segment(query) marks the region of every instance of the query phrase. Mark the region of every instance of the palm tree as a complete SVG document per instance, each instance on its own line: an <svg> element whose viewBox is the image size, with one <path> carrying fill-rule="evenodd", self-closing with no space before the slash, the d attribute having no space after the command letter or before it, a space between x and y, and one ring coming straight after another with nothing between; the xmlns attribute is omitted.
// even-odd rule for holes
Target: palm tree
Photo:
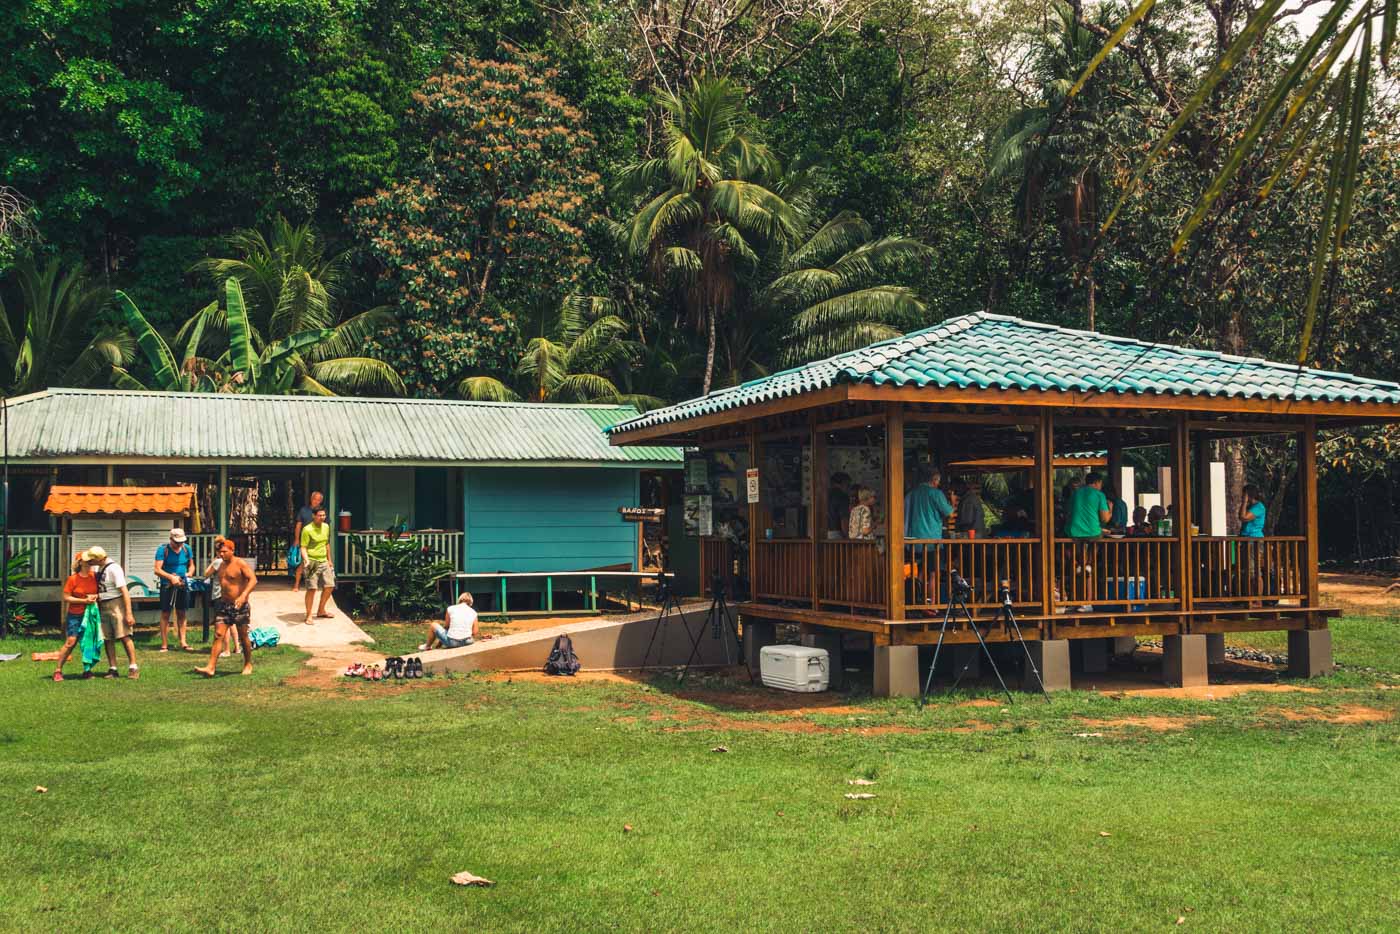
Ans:
<svg viewBox="0 0 1400 934"><path fill-rule="evenodd" d="M779 165L744 106L744 91L726 78L697 78L682 96L660 93L667 155L634 163L620 174L621 189L643 195L646 200L619 229L629 253L644 260L657 287L676 289L692 325L706 334L707 348L702 390L708 394L713 380L717 326L734 308L743 275L759 266L761 249L794 238L802 228L798 214L768 183L779 176Z"/></svg>
<svg viewBox="0 0 1400 934"><path fill-rule="evenodd" d="M522 351L514 369L514 388L490 376L469 376L460 381L458 391L463 398L480 401L585 402L630 402L644 409L661 403L647 395L622 393L605 373L631 363L637 356L638 346L627 339L629 325L611 312L611 304L604 299L571 295L550 315L542 316L534 323L537 333Z"/></svg>
<svg viewBox="0 0 1400 934"><path fill-rule="evenodd" d="M901 237L874 238L869 226L856 212L844 211L809 232L807 239L783 257L777 277L759 293L759 302L780 310L789 323L780 358L783 366L791 366L899 335L905 327L920 322L927 310L912 289L886 282L887 275L908 261L925 256L929 249L918 241Z"/></svg>
<svg viewBox="0 0 1400 934"><path fill-rule="evenodd" d="M182 362L177 365L174 352L147 321L127 295L116 293L129 329L149 361L153 374L153 386L147 387L124 370L119 371L118 385L124 388L139 388L269 394L333 394L308 374L305 354L335 338L335 329L325 328L299 331L273 342L264 342L252 326L238 278L229 278L225 283L225 305L221 310L215 302L196 314L181 329L175 346L183 348ZM217 358L201 357L198 351L209 344L210 327L217 323L226 330L228 342Z"/></svg>
<svg viewBox="0 0 1400 934"><path fill-rule="evenodd" d="M112 294L106 288L91 283L78 265L65 267L59 259L51 259L41 269L31 257L19 260L7 275L13 290L9 305L0 295L0 383L8 394L25 394L53 386L83 387L107 382L115 367L120 367L133 351L132 344L119 330L105 324L101 318Z"/></svg>
<svg viewBox="0 0 1400 934"><path fill-rule="evenodd" d="M1085 284L1088 329L1096 330L1096 285L1092 263L1093 244L1096 235L1100 179L1092 155L1094 147L1090 139L1096 127L1091 117L1092 105L1082 104L1071 114L1065 110L1072 86L1099 49L1098 34L1078 21L1074 8L1064 1L1052 4L1055 20L1050 28L1037 36L1034 57L1034 72L1040 85L1040 102L1014 111L994 134L988 165L988 180L1017 179L1016 214L1022 229L1021 244L1029 244L1042 204L1048 199L1054 207L1063 253ZM1107 6L1097 9L1095 26L1107 30L1112 12Z"/></svg>
<svg viewBox="0 0 1400 934"><path fill-rule="evenodd" d="M395 325L395 317L384 305L341 320L338 307L348 268L348 251L329 255L309 222L295 227L280 215L274 220L269 237L254 229L237 230L226 242L237 258L210 258L197 263L191 270L209 276L217 286L232 278L238 282L246 304L248 323L258 345L276 343L304 331L331 330L333 335L299 353L298 391L326 394L380 393L403 396L406 390L396 371L385 361L362 355L362 351L377 330ZM211 336L228 337L226 324L219 315L211 315L206 323Z"/></svg>

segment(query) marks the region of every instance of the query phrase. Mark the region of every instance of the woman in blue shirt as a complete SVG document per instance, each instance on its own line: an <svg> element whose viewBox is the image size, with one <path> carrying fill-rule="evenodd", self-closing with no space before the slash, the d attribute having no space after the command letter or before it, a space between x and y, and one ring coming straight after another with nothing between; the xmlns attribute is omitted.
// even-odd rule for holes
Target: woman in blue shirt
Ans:
<svg viewBox="0 0 1400 934"><path fill-rule="evenodd" d="M1239 516L1241 524L1240 533L1241 537L1262 538L1264 534L1266 508L1259 496L1258 488L1252 484L1247 484L1243 487L1242 496L1242 502Z"/></svg>

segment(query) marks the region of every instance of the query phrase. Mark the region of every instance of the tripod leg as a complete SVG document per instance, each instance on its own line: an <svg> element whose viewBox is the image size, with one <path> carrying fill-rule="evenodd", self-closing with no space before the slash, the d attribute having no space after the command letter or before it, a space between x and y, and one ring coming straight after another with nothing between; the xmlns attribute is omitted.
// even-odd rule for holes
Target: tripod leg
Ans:
<svg viewBox="0 0 1400 934"><path fill-rule="evenodd" d="M999 671L992 656L989 646L974 623L971 628L976 636L982 648L984 654L998 681L1001 688L1006 695L1009 703L1014 703L1014 699Z"/></svg>
<svg viewBox="0 0 1400 934"><path fill-rule="evenodd" d="M1050 699L1042 677L1026 642L1019 624L1010 610L1006 609L1005 614L1010 626L1015 633L1017 640L1021 645L1026 656L1027 663L1046 702L1050 703Z"/></svg>
<svg viewBox="0 0 1400 934"><path fill-rule="evenodd" d="M641 662L641 668L645 670L652 648L656 641L656 638L664 623L668 615L669 602L663 602L661 609L654 623L652 632ZM664 638L663 636L662 647L662 656L664 659Z"/></svg>
<svg viewBox="0 0 1400 934"><path fill-rule="evenodd" d="M717 595L712 602L706 617L694 634L690 634L688 624L686 626L687 634L691 636L692 648L678 681L678 684L683 682L688 673L691 666L698 655L701 642L707 629L711 626L717 609L723 605L722 597Z"/></svg>
<svg viewBox="0 0 1400 934"><path fill-rule="evenodd" d="M925 682L923 690L920 695L918 705L920 709L924 706L925 699L930 691L938 658L951 617L952 605L950 604L945 610L944 617L940 626L939 634L934 653Z"/></svg>
<svg viewBox="0 0 1400 934"><path fill-rule="evenodd" d="M733 637L736 648L742 656L743 650L736 619L729 609L726 602L721 605L724 621ZM745 658L744 665L751 684L755 681L753 670ZM728 659L728 649L726 645L726 659Z"/></svg>

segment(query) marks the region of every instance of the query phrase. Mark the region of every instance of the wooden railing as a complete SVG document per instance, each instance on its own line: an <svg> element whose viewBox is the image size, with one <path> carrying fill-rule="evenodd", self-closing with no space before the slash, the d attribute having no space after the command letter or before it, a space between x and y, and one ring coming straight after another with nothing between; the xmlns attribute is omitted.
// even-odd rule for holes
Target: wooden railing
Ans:
<svg viewBox="0 0 1400 934"><path fill-rule="evenodd" d="M258 571L286 570L286 556L290 543L290 529L278 531L261 531L249 533L234 533L230 536L233 540L238 554L246 558L256 558Z"/></svg>
<svg viewBox="0 0 1400 934"><path fill-rule="evenodd" d="M823 540L818 543L818 597L821 605L836 605L854 608L884 609L887 597L885 586L887 569L883 544L872 540Z"/></svg>
<svg viewBox="0 0 1400 934"><path fill-rule="evenodd" d="M729 595L734 596L733 581L733 544L726 538L715 536L700 538L700 566L699 583L702 593L709 593L713 574L719 573Z"/></svg>
<svg viewBox="0 0 1400 934"><path fill-rule="evenodd" d="M339 533L342 544L341 560L337 568L338 575L350 577L370 576L379 573L382 565L360 544L383 536L384 532L376 531ZM442 559L451 562L456 569L462 570L462 543L463 533L459 531L415 531L407 533L404 537L427 547Z"/></svg>
<svg viewBox="0 0 1400 934"><path fill-rule="evenodd" d="M758 539L754 546L755 551L751 558L751 588L756 599L769 599L807 601L811 599L812 543L809 539Z"/></svg>
<svg viewBox="0 0 1400 934"><path fill-rule="evenodd" d="M1177 539L1164 537L1134 537L1130 538L1074 539L1056 539L1054 547L1054 575L1060 595L1055 605L1069 607L1092 606L1098 609L1104 606L1122 607L1130 611L1143 611L1151 607L1179 603L1181 587L1175 552L1178 545Z"/></svg>
<svg viewBox="0 0 1400 934"><path fill-rule="evenodd" d="M909 611L927 611L931 606L941 611L949 595L949 571L956 570L971 585L972 595L968 603L969 608L987 608L1001 605L1000 582L1006 580L1014 604L1028 606L1039 602L1039 567L1040 543L1033 539L943 539L939 540L908 540L905 547L906 606Z"/></svg>
<svg viewBox="0 0 1400 934"><path fill-rule="evenodd" d="M1300 536L1274 536L1264 538L1224 537L1197 537L1192 541L1193 592L1196 599L1213 602L1246 602L1266 599L1301 598L1307 590L1304 557L1306 540Z"/></svg>

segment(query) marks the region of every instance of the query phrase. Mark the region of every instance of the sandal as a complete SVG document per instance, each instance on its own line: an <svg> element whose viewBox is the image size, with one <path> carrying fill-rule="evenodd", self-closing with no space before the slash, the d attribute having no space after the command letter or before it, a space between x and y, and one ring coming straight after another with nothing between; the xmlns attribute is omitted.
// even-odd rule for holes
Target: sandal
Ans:
<svg viewBox="0 0 1400 934"><path fill-rule="evenodd" d="M139 679L139 666L133 664L128 666L128 679L134 680Z"/></svg>
<svg viewBox="0 0 1400 934"><path fill-rule="evenodd" d="M103 679L115 679L119 677L118 670L114 667L109 667Z"/></svg>
<svg viewBox="0 0 1400 934"><path fill-rule="evenodd" d="M55 682L61 682L65 680L61 670L56 670L53 675L52 680Z"/></svg>

